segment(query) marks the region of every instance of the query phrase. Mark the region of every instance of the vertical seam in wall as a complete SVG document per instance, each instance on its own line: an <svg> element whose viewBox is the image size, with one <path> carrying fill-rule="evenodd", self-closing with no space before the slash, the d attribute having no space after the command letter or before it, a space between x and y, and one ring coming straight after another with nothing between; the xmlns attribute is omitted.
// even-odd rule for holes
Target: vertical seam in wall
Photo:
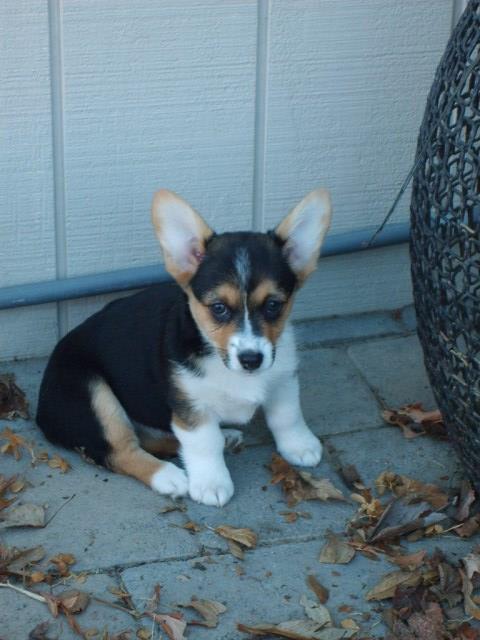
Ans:
<svg viewBox="0 0 480 640"><path fill-rule="evenodd" d="M54 189L54 213L56 268L56 279L67 278L67 257L65 203L64 136L64 76L63 53L63 25L62 21L63 7L63 0L48 0L50 59L51 104L52 120L53 173ZM57 307L57 325L59 337L63 336L66 332L68 327L68 302L58 302Z"/></svg>
<svg viewBox="0 0 480 640"><path fill-rule="evenodd" d="M269 48L269 26L270 0L258 0L257 7L257 31L256 54L256 78L255 101L254 146L253 200L252 219L252 229L258 231L264 231L264 207L265 166L266 150L267 118L268 86Z"/></svg>

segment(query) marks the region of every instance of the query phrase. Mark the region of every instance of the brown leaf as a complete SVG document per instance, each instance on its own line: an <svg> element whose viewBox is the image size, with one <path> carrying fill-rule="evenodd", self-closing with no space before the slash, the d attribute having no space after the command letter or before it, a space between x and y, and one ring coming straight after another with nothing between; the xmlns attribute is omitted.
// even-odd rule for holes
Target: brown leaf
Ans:
<svg viewBox="0 0 480 640"><path fill-rule="evenodd" d="M71 614L76 614L85 610L89 603L90 597L88 593L77 590L67 590L56 596L58 603L63 610Z"/></svg>
<svg viewBox="0 0 480 640"><path fill-rule="evenodd" d="M255 625L249 625L237 624L237 629L245 633L249 633L256 636L273 636L291 639L292 640L340 640L343 638L350 638L356 633L345 629L339 629L332 627L320 628L318 624L311 620L291 620L275 625L276 624L263 623Z"/></svg>
<svg viewBox="0 0 480 640"><path fill-rule="evenodd" d="M186 512L187 508L187 507L184 503L178 502L169 502L164 505L160 508L159 513L162 514L169 513L175 511Z"/></svg>
<svg viewBox="0 0 480 640"><path fill-rule="evenodd" d="M182 528L188 531L193 534L200 532L202 529L202 527L196 523L192 521L189 521L183 525L182 524Z"/></svg>
<svg viewBox="0 0 480 640"><path fill-rule="evenodd" d="M60 576L65 577L69 575L70 571L69 567L75 563L76 559L74 555L66 553L61 553L50 559L50 563L54 564Z"/></svg>
<svg viewBox="0 0 480 640"><path fill-rule="evenodd" d="M186 640L184 634L187 624L181 616L177 617L173 615L154 613L147 614L161 627L170 640Z"/></svg>
<svg viewBox="0 0 480 640"><path fill-rule="evenodd" d="M9 373L0 375L0 419L14 420L18 418L29 419L28 403L24 392L16 385L14 374Z"/></svg>
<svg viewBox="0 0 480 640"><path fill-rule="evenodd" d="M445 425L442 416L438 410L430 411L425 411L420 403L413 403L399 408L398 410L387 410L381 413L384 419L387 423L401 428L406 438L413 438L422 435L429 435L436 438L443 439L447 439L448 437Z"/></svg>
<svg viewBox="0 0 480 640"><path fill-rule="evenodd" d="M396 556L391 556L390 560L396 564L402 569L405 569L409 571L413 571L421 566L424 562L426 554L426 550L420 550L414 553L404 555Z"/></svg>
<svg viewBox="0 0 480 640"><path fill-rule="evenodd" d="M300 603L303 607L306 615L310 620L312 620L319 624L319 628L332 625L332 619L330 613L328 609L325 605L308 599L305 595L301 595Z"/></svg>
<svg viewBox="0 0 480 640"><path fill-rule="evenodd" d="M70 566L71 565L75 564L76 560L75 556L73 554L67 553L60 553L55 556L51 558L50 559L50 563L57 564L63 563Z"/></svg>
<svg viewBox="0 0 480 640"><path fill-rule="evenodd" d="M435 485L421 482L403 475L399 475L389 471L385 471L374 481L380 496L387 490L399 497L410 496L408 497L426 501L436 510L442 509L448 505L449 501L448 495Z"/></svg>
<svg viewBox="0 0 480 640"><path fill-rule="evenodd" d="M361 629L358 625L354 620L350 618L346 618L341 621L340 622L341 627L345 629L351 630L355 632L359 631Z"/></svg>
<svg viewBox="0 0 480 640"><path fill-rule="evenodd" d="M226 611L227 609L223 604L217 601L202 599L193 599L185 606L195 609L203 618L204 622L198 622L196 623L209 628L215 628L218 624L218 616Z"/></svg>
<svg viewBox="0 0 480 640"><path fill-rule="evenodd" d="M0 439L6 440L0 447L0 453L12 455L17 461L21 459L22 454L21 449L24 448L28 448L26 442L24 438L13 431L9 427L5 427L1 433L0 431Z"/></svg>
<svg viewBox="0 0 480 640"><path fill-rule="evenodd" d="M299 473L301 477L309 486L306 490L305 500L318 499L324 501L333 500L346 501L346 499L342 492L333 485L330 480L326 478L320 479L314 477L310 472L300 471Z"/></svg>
<svg viewBox="0 0 480 640"><path fill-rule="evenodd" d="M355 549L350 545L339 538L334 533L329 533L327 536L327 541L320 551L319 561L322 563L345 564L349 563L353 558L355 554Z"/></svg>
<svg viewBox="0 0 480 640"><path fill-rule="evenodd" d="M329 590L321 584L314 575L307 575L307 584L310 588L315 594L321 604L325 604L328 600L329 596Z"/></svg>
<svg viewBox="0 0 480 640"><path fill-rule="evenodd" d="M228 525L221 525L215 528L215 532L228 540L232 540L250 549L255 548L257 541L257 534L250 529L246 528L234 528Z"/></svg>
<svg viewBox="0 0 480 640"><path fill-rule="evenodd" d="M329 500L345 500L345 498L340 490L335 487L328 479L321 479L313 477L310 473L303 471L298 471L279 455L274 453L270 467L272 474L271 484L276 484L281 483L282 488L285 495L288 506L291 507L303 500L310 500L319 499L324 501Z"/></svg>
<svg viewBox="0 0 480 640"><path fill-rule="evenodd" d="M44 581L47 577L45 573L41 571L35 571L30 574L30 581L34 584L40 583Z"/></svg>
<svg viewBox="0 0 480 640"><path fill-rule="evenodd" d="M11 485L10 486L10 491L14 493L18 493L24 489L26 485L26 481L24 479L19 477L20 478L15 478Z"/></svg>
<svg viewBox="0 0 480 640"><path fill-rule="evenodd" d="M416 586L421 583L422 578L421 573L417 571L412 572L396 571L386 574L379 583L367 593L366 600L381 600L391 598L394 596L396 589L400 586L404 587L411 586Z"/></svg>
<svg viewBox="0 0 480 640"><path fill-rule="evenodd" d="M475 501L475 493L469 481L464 479L461 484L459 500L456 512L454 517L457 521L462 522L466 520L469 516L471 504Z"/></svg>
<svg viewBox="0 0 480 640"><path fill-rule="evenodd" d="M0 515L0 528L17 527L45 527L45 511L44 507L33 504L23 504L9 509L8 511Z"/></svg>
<svg viewBox="0 0 480 640"><path fill-rule="evenodd" d="M30 565L38 562L44 558L45 554L44 550L42 546L37 546L37 547L21 550L8 550L1 552L1 546L0 549L0 574L3 568L6 568L10 574L14 574L23 576L28 575L25 568Z"/></svg>
<svg viewBox="0 0 480 640"><path fill-rule="evenodd" d="M458 535L463 538L469 538L479 531L480 527L480 514L475 515L467 520L459 527L455 527L454 532Z"/></svg>
<svg viewBox="0 0 480 640"><path fill-rule="evenodd" d="M465 567L465 572L461 571L462 581L462 590L464 597L464 608L466 614L480 621L480 607L473 601L472 594L474 589L472 579L475 574L480 574L480 555L474 553L470 553L462 559L462 561Z"/></svg>
<svg viewBox="0 0 480 640"><path fill-rule="evenodd" d="M445 519L446 515L444 513L434 512L427 502L414 500L410 502L405 499L394 499L388 504L373 530L369 532L367 539L370 542L376 542L389 540L407 534L420 528L427 527Z"/></svg>
<svg viewBox="0 0 480 640"><path fill-rule="evenodd" d="M54 454L51 459L49 459L47 463L49 467L54 469L57 468L62 472L60 473L65 473L72 468L71 467L70 463L56 454Z"/></svg>
<svg viewBox="0 0 480 640"><path fill-rule="evenodd" d="M231 554L235 557L240 560L243 560L245 555L244 552L243 547L238 543L233 540L228 540L228 547Z"/></svg>
<svg viewBox="0 0 480 640"><path fill-rule="evenodd" d="M358 471L354 465L349 464L344 466L340 467L339 471L342 478L346 485L351 489L356 488L360 486L364 486L364 483Z"/></svg>

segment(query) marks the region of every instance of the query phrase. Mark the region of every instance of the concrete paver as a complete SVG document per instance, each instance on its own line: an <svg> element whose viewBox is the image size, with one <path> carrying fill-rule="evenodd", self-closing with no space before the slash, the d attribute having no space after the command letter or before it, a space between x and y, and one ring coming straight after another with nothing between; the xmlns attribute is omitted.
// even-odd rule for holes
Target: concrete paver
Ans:
<svg viewBox="0 0 480 640"><path fill-rule="evenodd" d="M391 407L397 407L403 404L415 402L422 402L427 409L436 406L429 384L423 361L423 355L417 336L387 338L353 345L348 349L348 353L370 385L384 402Z"/></svg>

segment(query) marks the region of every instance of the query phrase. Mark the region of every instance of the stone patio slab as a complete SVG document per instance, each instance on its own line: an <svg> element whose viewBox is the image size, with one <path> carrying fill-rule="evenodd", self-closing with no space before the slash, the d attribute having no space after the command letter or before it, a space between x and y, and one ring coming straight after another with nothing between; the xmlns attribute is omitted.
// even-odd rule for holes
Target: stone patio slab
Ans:
<svg viewBox="0 0 480 640"><path fill-rule="evenodd" d="M418 402L422 402L425 408L431 408L436 405L429 384L423 361L423 355L417 336L408 337L396 337L374 340L361 344L355 344L348 349L348 353L361 372L368 383L382 401L390 407L397 407L403 404Z"/></svg>
<svg viewBox="0 0 480 640"><path fill-rule="evenodd" d="M425 482L430 482L447 487L455 482L460 469L459 462L452 447L448 442L436 440L423 436L412 439L404 438L399 428L391 427L386 427L373 431L366 431L353 434L333 436L327 440L326 447L333 446L342 464L354 464L367 485L371 486L373 482L383 471L390 470L396 473L408 475Z"/></svg>

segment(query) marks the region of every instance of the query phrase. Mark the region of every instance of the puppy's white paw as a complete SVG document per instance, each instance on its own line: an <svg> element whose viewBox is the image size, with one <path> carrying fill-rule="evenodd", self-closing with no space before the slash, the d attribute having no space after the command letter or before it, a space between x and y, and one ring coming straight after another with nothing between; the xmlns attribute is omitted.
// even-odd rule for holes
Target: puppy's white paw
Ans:
<svg viewBox="0 0 480 640"><path fill-rule="evenodd" d="M173 497L186 495L188 491L188 481L186 473L174 464L165 461L160 468L152 476L150 482L151 488L161 494L169 495Z"/></svg>
<svg viewBox="0 0 480 640"><path fill-rule="evenodd" d="M189 493L191 498L195 501L205 505L221 507L227 503L233 495L234 491L234 486L229 473L225 466L225 469L210 470L206 470L202 473L196 473L189 475Z"/></svg>
<svg viewBox="0 0 480 640"><path fill-rule="evenodd" d="M242 431L235 429L226 428L221 430L225 438L225 449L230 451L234 451L239 448L243 445L244 437Z"/></svg>
<svg viewBox="0 0 480 640"><path fill-rule="evenodd" d="M279 453L289 462L294 465L301 466L313 467L318 465L322 456L322 446L318 438L308 430L300 434L294 434L280 444L278 446Z"/></svg>

